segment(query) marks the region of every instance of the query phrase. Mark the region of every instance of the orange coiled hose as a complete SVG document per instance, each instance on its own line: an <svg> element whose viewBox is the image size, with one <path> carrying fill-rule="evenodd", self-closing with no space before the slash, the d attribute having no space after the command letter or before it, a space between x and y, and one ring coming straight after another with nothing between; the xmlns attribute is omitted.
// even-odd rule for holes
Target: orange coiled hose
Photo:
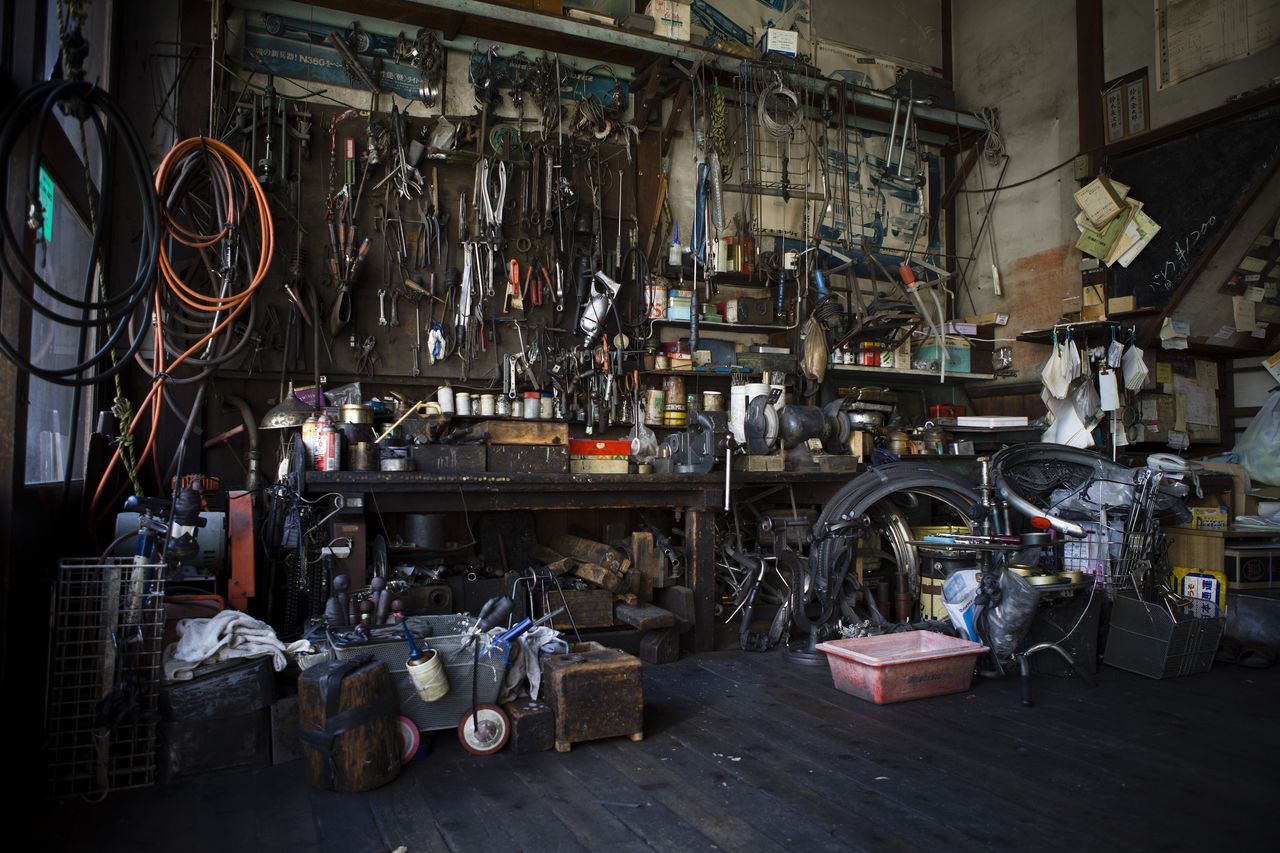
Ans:
<svg viewBox="0 0 1280 853"><path fill-rule="evenodd" d="M238 231L252 208L256 209L259 257L249 284L234 294L208 295L185 283L171 265L167 240L162 240L159 255L160 279L173 295L195 310L213 315L208 333L166 364L161 293L157 287L153 300L154 324L154 381L142 403L137 407L130 428L131 435L142 420L150 420L149 436L137 462L139 469L153 453L159 420L161 391L168 374L226 330L249 304L267 273L274 253L274 230L268 201L250 166L231 147L216 139L196 137L178 141L168 152L155 172L155 189L161 201L166 236L181 245L197 249L213 247L225 240L239 240ZM170 204L180 206L191 188L179 188L174 201L169 202L179 179L189 179L191 170L206 169L211 190L215 184L223 193L226 221L215 234L199 234L180 224ZM122 493L103 506L108 481L121 459L121 448L117 446L94 493L89 516L96 526Z"/></svg>

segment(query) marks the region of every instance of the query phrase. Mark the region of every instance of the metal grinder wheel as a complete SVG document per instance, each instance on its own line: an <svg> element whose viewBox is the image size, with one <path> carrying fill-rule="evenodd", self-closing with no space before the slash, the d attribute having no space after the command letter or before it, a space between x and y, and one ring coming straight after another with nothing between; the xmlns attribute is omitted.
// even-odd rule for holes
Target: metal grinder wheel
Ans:
<svg viewBox="0 0 1280 853"><path fill-rule="evenodd" d="M465 713L457 728L459 740L465 749L476 755L489 755L497 752L504 747L510 735L510 723L507 715L500 706L489 704L481 704L476 706L474 714L470 709Z"/></svg>

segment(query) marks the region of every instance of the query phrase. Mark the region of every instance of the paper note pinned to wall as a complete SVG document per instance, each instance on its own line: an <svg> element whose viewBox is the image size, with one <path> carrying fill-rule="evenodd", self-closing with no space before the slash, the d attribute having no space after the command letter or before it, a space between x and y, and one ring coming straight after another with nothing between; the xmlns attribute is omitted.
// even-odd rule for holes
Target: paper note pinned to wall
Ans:
<svg viewBox="0 0 1280 853"><path fill-rule="evenodd" d="M1198 359L1195 361L1196 379L1196 384L1207 390L1218 390L1218 372L1216 364L1211 361Z"/></svg>
<svg viewBox="0 0 1280 853"><path fill-rule="evenodd" d="M1234 326L1238 331L1251 334L1256 326L1255 304L1242 296L1232 296Z"/></svg>
<svg viewBox="0 0 1280 853"><path fill-rule="evenodd" d="M1265 339L1267 335L1267 331L1269 324L1260 322L1256 325L1251 337L1261 339Z"/></svg>
<svg viewBox="0 0 1280 853"><path fill-rule="evenodd" d="M1251 256L1247 256L1240 261L1237 268L1247 272L1261 272L1266 265L1265 259Z"/></svg>
<svg viewBox="0 0 1280 853"><path fill-rule="evenodd" d="M1156 369L1156 382L1160 384L1166 384L1173 382L1173 375L1172 364L1168 362L1157 362Z"/></svg>
<svg viewBox="0 0 1280 853"><path fill-rule="evenodd" d="M1225 341L1230 339L1236 334L1236 330L1231 326L1221 326L1212 337L1215 341Z"/></svg>
<svg viewBox="0 0 1280 853"><path fill-rule="evenodd" d="M1265 291L1264 287L1257 285L1251 285L1246 288L1244 295L1247 300L1254 303L1259 303L1265 298Z"/></svg>

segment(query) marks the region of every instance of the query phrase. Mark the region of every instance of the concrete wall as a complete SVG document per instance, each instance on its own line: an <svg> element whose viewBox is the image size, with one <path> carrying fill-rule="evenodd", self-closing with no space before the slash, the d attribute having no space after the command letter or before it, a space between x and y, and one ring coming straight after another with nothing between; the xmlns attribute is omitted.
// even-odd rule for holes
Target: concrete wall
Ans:
<svg viewBox="0 0 1280 853"><path fill-rule="evenodd" d="M1223 104L1229 96L1257 87L1280 75L1280 44L1252 56L1209 71L1159 91L1156 87L1154 4L1122 0L1103 0L1104 34L1104 76L1109 80L1144 67L1148 69L1150 84L1150 109L1153 128L1157 128Z"/></svg>
<svg viewBox="0 0 1280 853"><path fill-rule="evenodd" d="M1077 151L1079 129L1076 98L1075 4L1069 0L1043 0L1034 4L1007 0L969 0L953 5L954 82L959 103L974 108L987 104L997 108L1003 142L1010 159L1004 182L1006 186L1036 175L1072 156ZM976 248L973 241L983 217L982 194L962 194L957 202L958 254L975 256L968 273L968 296L958 295L958 315L998 310L1010 312L1009 338L1021 331L1052 324L1064 310L1062 298L1079 295L1078 254L1074 248L1074 183L1069 166L1033 182L1001 192L987 233L994 235L1003 295L997 295L993 288L991 242L985 234ZM1015 368L1027 375L1043 355L1041 347L1015 346ZM1000 166L984 162L982 175L976 167L965 187L995 186Z"/></svg>

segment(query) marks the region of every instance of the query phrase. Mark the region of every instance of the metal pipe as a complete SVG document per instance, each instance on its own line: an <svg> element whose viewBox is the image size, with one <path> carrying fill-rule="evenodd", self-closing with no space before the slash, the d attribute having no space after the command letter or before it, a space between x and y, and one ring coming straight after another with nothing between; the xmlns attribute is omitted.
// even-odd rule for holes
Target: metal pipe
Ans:
<svg viewBox="0 0 1280 853"><path fill-rule="evenodd" d="M248 403L241 397L233 395L224 395L223 400L225 405L230 406L238 410L243 423L247 439L245 488L249 491L256 491L259 484L258 424Z"/></svg>

